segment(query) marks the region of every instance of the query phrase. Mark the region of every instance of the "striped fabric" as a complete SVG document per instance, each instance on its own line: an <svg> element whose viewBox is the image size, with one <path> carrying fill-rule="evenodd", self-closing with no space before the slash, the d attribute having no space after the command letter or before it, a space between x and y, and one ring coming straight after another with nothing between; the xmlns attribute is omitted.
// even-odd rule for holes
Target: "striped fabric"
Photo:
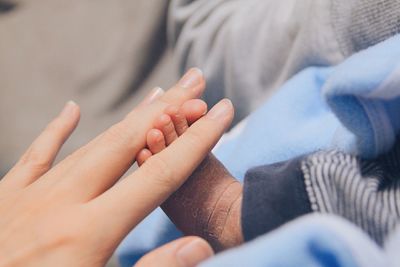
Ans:
<svg viewBox="0 0 400 267"><path fill-rule="evenodd" d="M353 156L338 151L324 152L319 152L304 159L301 165L304 176L305 183L312 210L316 212L337 214L351 221L360 227L370 235L377 243L382 245L388 235L395 227L400 220L400 145L399 141L393 151L374 161L365 161Z"/></svg>

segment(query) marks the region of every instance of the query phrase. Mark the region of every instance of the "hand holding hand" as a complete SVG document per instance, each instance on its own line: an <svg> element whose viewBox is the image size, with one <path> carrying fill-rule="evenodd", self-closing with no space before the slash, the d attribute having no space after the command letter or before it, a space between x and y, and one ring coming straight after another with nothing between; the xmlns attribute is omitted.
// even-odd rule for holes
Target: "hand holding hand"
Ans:
<svg viewBox="0 0 400 267"><path fill-rule="evenodd" d="M204 79L197 70L193 69L175 86L164 94L158 89L121 121L52 168L52 163L62 145L77 125L79 118L79 107L70 102L64 110L43 132L14 167L0 183L0 266L102 266L112 254L116 247L129 231L154 209L162 203L183 184L186 179L201 162L229 125L233 116L233 108L225 102L218 104L205 116L192 125L179 139L163 151L147 160L139 169L125 179L117 183L119 179L133 163L137 154L146 145L146 134L152 127L152 123L170 104L179 105L188 100L200 96L204 88Z"/></svg>

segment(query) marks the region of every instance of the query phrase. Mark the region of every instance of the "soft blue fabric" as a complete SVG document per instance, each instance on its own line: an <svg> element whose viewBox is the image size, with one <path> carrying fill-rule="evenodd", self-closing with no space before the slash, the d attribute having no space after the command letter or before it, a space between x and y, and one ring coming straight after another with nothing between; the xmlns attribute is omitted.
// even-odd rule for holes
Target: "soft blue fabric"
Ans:
<svg viewBox="0 0 400 267"><path fill-rule="evenodd" d="M338 217L319 215L311 215L297 220L282 227L269 234L255 240L238 248L222 253L200 265L202 267L219 267L223 266L238 267L248 266L255 267L297 267L301 266L308 267L364 267L397 266L389 264L388 258L382 250L371 240L355 226Z"/></svg>
<svg viewBox="0 0 400 267"><path fill-rule="evenodd" d="M172 240L174 240L182 236L182 235L176 228L161 209L158 208L131 232L122 243L117 250L117 253L121 267L132 267L143 255L157 247L158 247Z"/></svg>
<svg viewBox="0 0 400 267"><path fill-rule="evenodd" d="M265 164L269 164L290 159L297 156L323 149L335 149L369 158L374 157L387 151L391 148L399 131L400 115L400 37L397 36L353 56L338 66L327 68L309 68L300 73L291 80L269 101L246 119L244 129L233 138L229 138L216 149L215 154L232 173L236 177L241 180L249 168Z"/></svg>
<svg viewBox="0 0 400 267"><path fill-rule="evenodd" d="M286 83L280 91L245 121L240 133L223 141L216 150L216 155L232 173L236 177L241 180L248 169L252 167L290 159L297 156L323 149L337 149L367 157L374 157L385 152L393 145L400 128L400 37L396 36L380 44L353 56L338 66L326 68L308 68ZM118 251L124 267L128 266L147 251L180 234L162 213L158 211L133 231Z"/></svg>

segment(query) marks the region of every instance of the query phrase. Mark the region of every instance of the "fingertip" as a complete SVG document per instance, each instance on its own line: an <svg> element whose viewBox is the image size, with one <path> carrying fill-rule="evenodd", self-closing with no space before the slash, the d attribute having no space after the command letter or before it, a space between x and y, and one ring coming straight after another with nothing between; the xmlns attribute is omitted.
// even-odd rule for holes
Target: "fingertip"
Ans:
<svg viewBox="0 0 400 267"><path fill-rule="evenodd" d="M190 124L194 123L196 121L200 118L207 113L208 107L206 103L202 100L198 99L194 99L187 101L183 104L181 108L181 112L182 112L189 123Z"/></svg>
<svg viewBox="0 0 400 267"><path fill-rule="evenodd" d="M147 254L138 261L135 267L162 266L169 266L192 267L196 266L207 259L214 255L214 253L208 243L199 237L192 237L184 237L173 241L154 250Z"/></svg>
<svg viewBox="0 0 400 267"><path fill-rule="evenodd" d="M159 116L156 120L154 124L154 125L157 129L161 129L165 127L167 125L172 122L171 117L167 114L163 114Z"/></svg>
<svg viewBox="0 0 400 267"><path fill-rule="evenodd" d="M151 145L159 142L163 140L164 138L162 131L161 131L158 129L152 129L148 132L147 137L147 141L148 145Z"/></svg>
<svg viewBox="0 0 400 267"><path fill-rule="evenodd" d="M71 119L71 118L75 119L75 118L80 116L80 108L76 102L72 101L68 101L65 105L61 112L59 116L62 118Z"/></svg>
<svg viewBox="0 0 400 267"><path fill-rule="evenodd" d="M232 102L228 99L223 99L218 103L207 113L206 117L210 119L218 121L222 123L223 123L224 127L228 127L231 123L233 119L234 115L234 108Z"/></svg>
<svg viewBox="0 0 400 267"><path fill-rule="evenodd" d="M142 149L138 154L136 158L137 164L138 162L139 167L143 164L144 164L147 159L148 159L153 155L150 150L146 149Z"/></svg>
<svg viewBox="0 0 400 267"><path fill-rule="evenodd" d="M162 131L158 129L152 129L148 132L147 137L147 145L152 154L154 154L158 153L166 147L166 144L164 135Z"/></svg>
<svg viewBox="0 0 400 267"><path fill-rule="evenodd" d="M211 247L205 240L198 237L189 237L184 241L188 242L182 246L177 252L177 259L181 266L190 267L195 266L214 255L214 251Z"/></svg>

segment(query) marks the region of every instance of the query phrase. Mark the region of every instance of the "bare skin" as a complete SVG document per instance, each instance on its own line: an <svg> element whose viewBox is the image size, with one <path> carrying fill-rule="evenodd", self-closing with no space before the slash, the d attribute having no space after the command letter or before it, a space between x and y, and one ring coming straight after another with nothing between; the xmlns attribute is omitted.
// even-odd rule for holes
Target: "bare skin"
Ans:
<svg viewBox="0 0 400 267"><path fill-rule="evenodd" d="M188 179L186 183L165 202L162 206L163 209L170 218L185 235L194 235L202 237L210 243L215 251L220 251L242 244L243 240L240 221L242 198L242 185L236 181L214 156L210 154Z"/></svg>
<svg viewBox="0 0 400 267"><path fill-rule="evenodd" d="M192 69L170 90L164 93L159 90L153 91L138 107L134 109L122 120L54 166L53 162L63 144L78 124L80 114L79 107L70 101L64 109L33 143L27 151L10 171L0 182L0 266L104 266L122 240L138 223L176 191L203 160L233 120L233 107L229 100L221 101L204 116L195 123L179 138L164 150L148 159L142 166L117 183L121 176L129 169L139 151L146 145L146 134L153 128L153 123L169 105L182 105L190 99L199 97L204 89L205 83L200 71ZM143 258L137 266L150 266L193 267L212 255L212 250L205 241L195 237L191 237L178 240L154 251ZM179 157L186 158L183 163Z"/></svg>
<svg viewBox="0 0 400 267"><path fill-rule="evenodd" d="M243 238L240 221L241 215L242 193L242 186L211 153L210 153L198 168L193 173L183 186L170 197L162 206L162 208L179 229L186 235L197 235L207 240L213 247L216 252L239 245L243 242ZM201 117L206 111L205 103L200 100L192 100L183 104L181 108L175 106L171 106L166 109L164 114L157 118L154 124L154 129L150 130L147 135L147 144L148 148L141 151L137 157L139 165L143 164L151 156L160 152L185 132L189 125Z"/></svg>

